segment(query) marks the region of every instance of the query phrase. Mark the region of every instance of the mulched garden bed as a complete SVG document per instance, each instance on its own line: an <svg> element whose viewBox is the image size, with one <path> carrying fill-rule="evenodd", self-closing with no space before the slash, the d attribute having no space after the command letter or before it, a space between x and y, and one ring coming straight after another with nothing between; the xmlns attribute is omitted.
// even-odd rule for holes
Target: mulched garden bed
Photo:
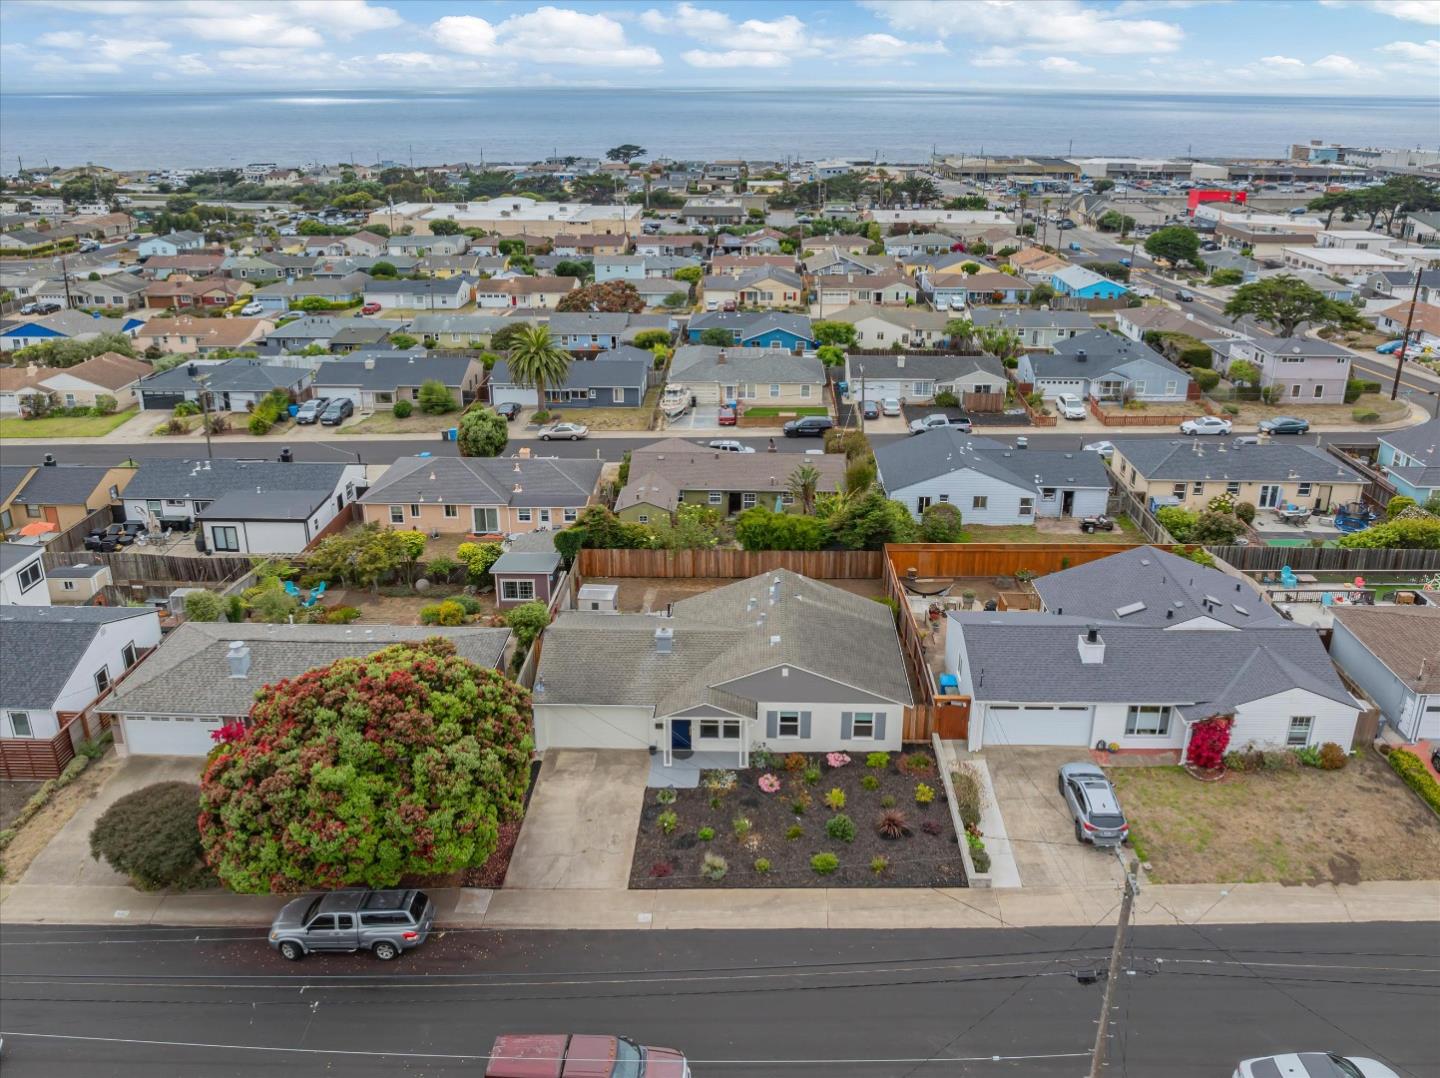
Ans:
<svg viewBox="0 0 1440 1078"><path fill-rule="evenodd" d="M698 789L649 790L641 817L630 881L631 888L769 887L899 887L966 886L964 871L933 755L927 751L857 755L836 767L845 754L794 754L784 757L754 753L750 770L704 772ZM839 863L824 875L812 865L812 857L829 854ZM900 834L883 838L876 826L888 811ZM922 784L934 793L929 804L917 802L917 791ZM725 859L723 876L713 860L707 872L706 855ZM849 818L853 831L842 824L829 825L837 817Z"/></svg>

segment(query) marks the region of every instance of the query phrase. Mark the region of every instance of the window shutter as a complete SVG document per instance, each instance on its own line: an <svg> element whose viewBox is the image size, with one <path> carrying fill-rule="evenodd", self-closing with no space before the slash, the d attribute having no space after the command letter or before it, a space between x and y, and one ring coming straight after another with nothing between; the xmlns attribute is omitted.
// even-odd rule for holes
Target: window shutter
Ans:
<svg viewBox="0 0 1440 1078"><path fill-rule="evenodd" d="M778 712L769 710L766 714L766 722L767 738L773 739L778 737Z"/></svg>
<svg viewBox="0 0 1440 1078"><path fill-rule="evenodd" d="M802 711L800 714L800 736L805 739L811 738L811 721L812 713L808 711Z"/></svg>
<svg viewBox="0 0 1440 1078"><path fill-rule="evenodd" d="M840 736L841 740L847 740L851 738L853 727L853 712L841 712L841 721Z"/></svg>
<svg viewBox="0 0 1440 1078"><path fill-rule="evenodd" d="M885 726L886 718L885 714L881 712L874 713L874 736L875 740L882 740L885 736Z"/></svg>

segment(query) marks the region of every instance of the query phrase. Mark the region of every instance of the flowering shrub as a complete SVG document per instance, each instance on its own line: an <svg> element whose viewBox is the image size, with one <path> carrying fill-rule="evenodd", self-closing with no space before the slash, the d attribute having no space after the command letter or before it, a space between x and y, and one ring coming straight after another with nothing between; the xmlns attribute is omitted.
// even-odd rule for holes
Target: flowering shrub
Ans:
<svg viewBox="0 0 1440 1078"><path fill-rule="evenodd" d="M936 795L934 789L925 783L919 783L915 789L915 799L918 804L923 805L927 805L934 801Z"/></svg>
<svg viewBox="0 0 1440 1078"><path fill-rule="evenodd" d="M1230 738L1231 724L1228 719L1216 717L1204 720L1193 725L1187 752L1187 762L1194 767L1206 770L1213 770L1222 766Z"/></svg>
<svg viewBox="0 0 1440 1078"><path fill-rule="evenodd" d="M841 768L851 762L851 757L847 754L843 752L831 752L826 755L826 761L828 766L833 769Z"/></svg>
<svg viewBox="0 0 1440 1078"><path fill-rule="evenodd" d="M758 781L758 786L761 791L768 794L773 794L778 792L781 788L781 783L778 777L768 773L761 776Z"/></svg>
<svg viewBox="0 0 1440 1078"><path fill-rule="evenodd" d="M246 728L244 722L236 721L221 726L210 732L210 737L218 744L229 744L239 741L245 736Z"/></svg>
<svg viewBox="0 0 1440 1078"><path fill-rule="evenodd" d="M521 817L533 742L529 694L500 674L459 658L451 641L436 639L390 647L363 658L345 658L262 690L251 711L249 727L242 737L215 750L201 781L199 827L205 859L226 886L243 893L278 893L361 884L372 887L393 887L403 876L444 874L483 864L496 849L500 823Z"/></svg>

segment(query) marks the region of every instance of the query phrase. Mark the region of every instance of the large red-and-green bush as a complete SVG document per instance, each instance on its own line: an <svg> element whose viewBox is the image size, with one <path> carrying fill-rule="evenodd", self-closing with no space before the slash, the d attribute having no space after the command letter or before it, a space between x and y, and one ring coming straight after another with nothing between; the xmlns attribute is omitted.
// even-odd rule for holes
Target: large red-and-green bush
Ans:
<svg viewBox="0 0 1440 1078"><path fill-rule="evenodd" d="M1194 767L1206 770L1215 770L1222 766L1226 750L1230 740L1232 720L1229 716L1217 716L1196 723L1192 728L1187 753L1187 763Z"/></svg>
<svg viewBox="0 0 1440 1078"><path fill-rule="evenodd" d="M249 727L240 739L217 745L202 779L199 825L206 862L229 888L244 893L285 892L352 885L391 886L408 874L444 874L484 864L496 847L500 822L521 816L533 741L529 692L495 672L458 657L450 640L435 638L420 643L395 645L363 658L346 658L264 689L252 709Z"/></svg>

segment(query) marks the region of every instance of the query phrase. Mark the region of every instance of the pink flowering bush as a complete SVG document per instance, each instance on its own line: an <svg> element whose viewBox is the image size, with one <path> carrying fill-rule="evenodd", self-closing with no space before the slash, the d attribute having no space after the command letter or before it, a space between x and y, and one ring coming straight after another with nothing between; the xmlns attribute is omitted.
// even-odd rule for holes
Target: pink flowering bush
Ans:
<svg viewBox="0 0 1440 1078"><path fill-rule="evenodd" d="M826 755L826 761L828 766L833 769L839 768L849 764L852 758L847 754L843 752L831 752Z"/></svg>
<svg viewBox="0 0 1440 1078"><path fill-rule="evenodd" d="M241 720L220 726L210 732L210 736L215 743L222 745L229 744L239 741L244 737L246 729L245 725Z"/></svg>
<svg viewBox="0 0 1440 1078"><path fill-rule="evenodd" d="M773 774L768 773L759 777L758 784L761 791L772 795L781 789L781 781Z"/></svg>
<svg viewBox="0 0 1440 1078"><path fill-rule="evenodd" d="M198 824L205 860L225 885L241 893L279 893L350 886L392 887L407 875L440 875L484 864L498 845L500 824L521 818L533 740L529 692L494 671L460 658L449 640L434 638L419 643L395 645L362 658L344 658L261 691L241 736L216 746L202 776Z"/></svg>

